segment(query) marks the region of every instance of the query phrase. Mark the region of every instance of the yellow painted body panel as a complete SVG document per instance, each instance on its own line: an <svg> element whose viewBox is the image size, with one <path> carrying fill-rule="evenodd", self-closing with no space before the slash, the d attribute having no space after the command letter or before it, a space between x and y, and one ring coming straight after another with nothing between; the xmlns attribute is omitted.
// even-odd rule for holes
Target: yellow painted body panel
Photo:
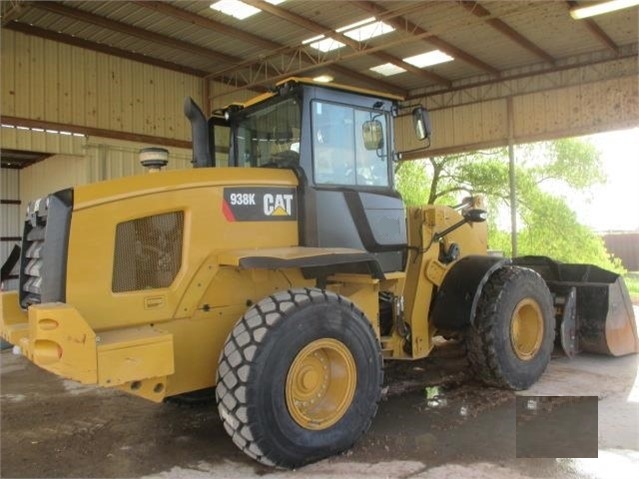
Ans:
<svg viewBox="0 0 639 479"><path fill-rule="evenodd" d="M435 233L440 232L461 220L462 216L456 211L448 207L437 205L430 205L424 207L408 209L407 218L409 245L416 248L410 250L407 265L405 288L403 292L405 299L405 318L411 328L412 354L408 356L399 345L402 341L397 332L393 333L393 345L394 357L417 358L428 356L433 347L434 326L428 321L428 313L433 297L435 287L441 285L446 274L456 262L445 264L438 262L440 243L429 243ZM444 237L441 242L442 248L446 251L453 242L460 247L460 258L470 255L487 255L487 232L485 223L465 224ZM476 201L475 207L482 206Z"/></svg>
<svg viewBox="0 0 639 479"><path fill-rule="evenodd" d="M28 312L29 336L21 340L20 345L24 354L37 365L51 372L87 384L96 384L98 376L96 336L93 330L75 308L63 303L46 303L29 307Z"/></svg>
<svg viewBox="0 0 639 479"><path fill-rule="evenodd" d="M153 344L145 356L170 359L170 367L153 369L158 379L165 375L167 380L144 381L148 374L142 369L127 376L117 376L135 383L136 390L124 384L123 389L156 401L158 396L171 395L213 385L220 350L232 327L251 304L278 290L298 286L312 286L297 271L277 272L264 271L262 275L227 267L230 247L254 253L275 248L285 255L285 248L299 244L297 221L279 221L275 223L263 221L227 221L222 209L224 187L242 186L295 187L298 181L293 173L285 170L218 168L179 171L125 178L115 181L100 183L75 190L73 218L70 235L67 283L73 286L67 289L67 300L86 316L91 326L101 337L119 333L121 329L152 324L170 336L172 343ZM115 230L118 223L134 219L179 210L184 212L184 237L181 268L172 284L166 288L116 293L111 292ZM153 392L159 383L163 386L161 394ZM110 357L109 362L121 362L123 358ZM98 277L91 277L96 270L105 272Z"/></svg>
<svg viewBox="0 0 639 479"><path fill-rule="evenodd" d="M69 241L69 256L67 270L67 302L73 305L88 318L92 327L97 331L166 321L173 318L189 316L193 311L180 304L185 295L197 297L201 282L192 281L203 262L214 252L222 252L230 247L251 249L289 246L298 244L297 221L280 221L275 229L272 222L227 221L222 213L223 190L224 186L296 186L297 180L292 172L283 170L255 169L207 169L203 168L131 177L77 188L74 192L74 208ZM182 265L176 278L168 288L112 293L113 256L117 224L137 218L183 210L185 234L182 251Z"/></svg>
<svg viewBox="0 0 639 479"><path fill-rule="evenodd" d="M28 337L28 317L25 311L20 308L17 290L8 292L0 293L0 336L10 343L15 345L19 343L22 338Z"/></svg>
<svg viewBox="0 0 639 479"><path fill-rule="evenodd" d="M371 322L376 335L380 336L378 316L379 314L379 303L380 281L369 276L350 274L337 274L328 278L329 283L326 288L346 297L355 303Z"/></svg>
<svg viewBox="0 0 639 479"><path fill-rule="evenodd" d="M0 319L0 328L3 337L13 344L19 346L23 354L41 368L63 377L87 384L98 384L104 386L117 386L133 380L156 378L173 373L173 347L171 335L148 327L123 329L97 335L75 308L63 303L49 303L30 306L27 313L19 308L17 291L0 294L3 309ZM163 390L150 399L158 401L165 395Z"/></svg>
<svg viewBox="0 0 639 479"><path fill-rule="evenodd" d="M114 386L133 381L170 375L174 373L173 346L172 334L147 326L145 327L124 329L102 333L97 338L97 361L99 366L98 377L98 384L102 386Z"/></svg>

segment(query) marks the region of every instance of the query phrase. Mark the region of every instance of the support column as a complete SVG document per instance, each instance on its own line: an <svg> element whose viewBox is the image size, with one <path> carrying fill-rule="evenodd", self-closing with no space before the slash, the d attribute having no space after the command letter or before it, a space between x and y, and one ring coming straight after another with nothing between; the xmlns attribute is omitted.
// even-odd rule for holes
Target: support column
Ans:
<svg viewBox="0 0 639 479"><path fill-rule="evenodd" d="M511 235L512 257L516 257L518 255L517 246L517 204L516 189L515 166L514 143L514 127L513 104L512 97L508 97L507 102L508 141L509 167L509 187L511 224Z"/></svg>

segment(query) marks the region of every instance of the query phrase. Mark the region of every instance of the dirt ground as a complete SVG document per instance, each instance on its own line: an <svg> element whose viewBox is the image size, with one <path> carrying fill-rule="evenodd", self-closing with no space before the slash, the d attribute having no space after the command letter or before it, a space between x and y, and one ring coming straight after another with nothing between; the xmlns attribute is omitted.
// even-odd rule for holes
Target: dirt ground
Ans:
<svg viewBox="0 0 639 479"><path fill-rule="evenodd" d="M385 397L369 432L348 452L292 472L265 468L241 454L227 437L213 404L189 407L166 404L153 404L117 391L85 387L40 370L26 360L7 351L0 353L0 473L2 477L118 477L171 478L296 477L307 478L336 477L455 478L459 477L490 478L560 477L609 478L639 477L639 402L638 355L619 358L585 355L570 360L558 354L540 381L523 396L595 396L598 407L597 436L598 458L517 458L518 423L515 394L474 384L460 351L449 347L432 358L416 363L388 363L386 370ZM566 398L544 402L542 410L553 409L553 427L571 428L581 421L577 412L565 413ZM585 448L588 434L581 433L570 445L574 449Z"/></svg>

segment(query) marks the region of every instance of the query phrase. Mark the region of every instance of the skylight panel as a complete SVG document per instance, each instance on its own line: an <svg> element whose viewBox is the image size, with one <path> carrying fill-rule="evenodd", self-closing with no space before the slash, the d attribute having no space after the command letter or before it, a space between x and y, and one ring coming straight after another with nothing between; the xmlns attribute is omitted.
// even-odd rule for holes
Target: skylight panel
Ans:
<svg viewBox="0 0 639 479"><path fill-rule="evenodd" d="M362 42L381 35L394 31L395 29L389 25L379 21L375 21L375 16L339 28L334 31L340 33L359 42ZM324 34L303 41L302 43L323 52L327 52L338 49L346 45L345 44L331 38L327 38Z"/></svg>
<svg viewBox="0 0 639 479"><path fill-rule="evenodd" d="M323 52L327 52L338 49L344 46L344 44L338 41L331 38L326 38L323 34L303 41L302 44L307 45L313 48Z"/></svg>
<svg viewBox="0 0 639 479"><path fill-rule="evenodd" d="M395 30L392 26L380 21L375 21L374 16L349 25L342 27L336 30L336 32L341 33L357 41L362 42L391 32Z"/></svg>
<svg viewBox="0 0 639 479"><path fill-rule="evenodd" d="M432 51L409 57L402 59L407 63L419 68L422 68L442 63L448 62L454 60L454 58L444 53L439 50Z"/></svg>
<svg viewBox="0 0 639 479"><path fill-rule="evenodd" d="M361 26L371 23L375 21L375 17L370 17L365 19L343 27L337 28L335 31L339 33L354 29Z"/></svg>
<svg viewBox="0 0 639 479"><path fill-rule="evenodd" d="M239 0L220 0L215 3L211 4L210 8L240 20L243 20L262 11L255 7L249 5Z"/></svg>
<svg viewBox="0 0 639 479"><path fill-rule="evenodd" d="M592 2L584 2L584 4L578 4L570 10L570 14L573 19L581 19L603 14L635 6L639 4L639 0L612 0L598 3Z"/></svg>
<svg viewBox="0 0 639 479"><path fill-rule="evenodd" d="M385 64L379 65L375 67L369 69L384 76L390 76L405 72L405 69L395 65L391 63L387 63Z"/></svg>
<svg viewBox="0 0 639 479"><path fill-rule="evenodd" d="M313 78L314 81L322 83L329 83L333 81L334 79L335 78L330 75L324 74Z"/></svg>

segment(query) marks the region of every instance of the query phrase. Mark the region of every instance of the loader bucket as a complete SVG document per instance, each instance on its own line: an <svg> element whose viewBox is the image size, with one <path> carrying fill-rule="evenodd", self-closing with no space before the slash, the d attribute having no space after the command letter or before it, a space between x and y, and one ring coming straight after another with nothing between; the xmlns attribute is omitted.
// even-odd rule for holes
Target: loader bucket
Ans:
<svg viewBox="0 0 639 479"><path fill-rule="evenodd" d="M544 279L554 297L558 323L558 334L564 349L569 356L579 352L588 352L618 356L639 352L639 341L633 308L625 282L621 276L593 265L583 264L563 264L544 257L524 257L514 260L516 264L536 270Z"/></svg>

